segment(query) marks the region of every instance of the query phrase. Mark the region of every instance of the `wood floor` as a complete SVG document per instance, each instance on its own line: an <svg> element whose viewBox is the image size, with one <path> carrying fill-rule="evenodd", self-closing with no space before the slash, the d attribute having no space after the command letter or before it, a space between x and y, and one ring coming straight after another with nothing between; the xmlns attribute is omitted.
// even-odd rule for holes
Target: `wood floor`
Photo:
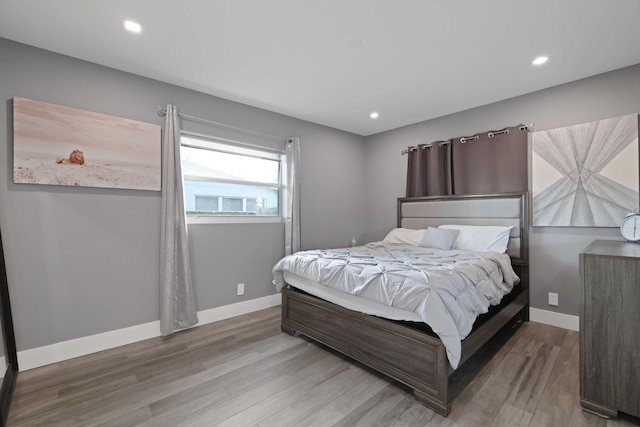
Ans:
<svg viewBox="0 0 640 427"><path fill-rule="evenodd" d="M458 393L449 416L445 419L416 402L405 387L302 337L291 337L279 331L280 308L278 307L180 332L169 338L157 338L36 369L19 374L8 421L9 426L354 426L615 426L638 425L638 419L629 417L609 421L582 411L579 404L578 333L531 322L500 335L487 350L457 371L453 388Z"/></svg>

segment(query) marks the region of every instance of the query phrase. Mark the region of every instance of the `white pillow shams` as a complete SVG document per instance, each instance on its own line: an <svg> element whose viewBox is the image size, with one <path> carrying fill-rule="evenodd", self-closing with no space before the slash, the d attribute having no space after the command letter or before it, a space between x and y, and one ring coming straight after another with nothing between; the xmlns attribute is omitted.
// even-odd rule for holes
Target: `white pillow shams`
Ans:
<svg viewBox="0 0 640 427"><path fill-rule="evenodd" d="M459 232L457 229L451 229L428 227L424 236L420 244L421 247L437 249L450 250Z"/></svg>
<svg viewBox="0 0 640 427"><path fill-rule="evenodd" d="M427 230L421 229L417 229L395 228L389 232L382 242L387 243L401 243L414 245L419 246Z"/></svg>
<svg viewBox="0 0 640 427"><path fill-rule="evenodd" d="M504 253L506 252L512 227L496 226L451 225L442 225L438 228L449 229L455 229L460 231L453 244L451 249L456 249L474 251L492 251Z"/></svg>

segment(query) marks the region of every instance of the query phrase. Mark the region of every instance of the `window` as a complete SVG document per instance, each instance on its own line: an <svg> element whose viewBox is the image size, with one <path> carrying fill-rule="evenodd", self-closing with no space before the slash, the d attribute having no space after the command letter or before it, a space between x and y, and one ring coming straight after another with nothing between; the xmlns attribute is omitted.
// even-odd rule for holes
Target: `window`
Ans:
<svg viewBox="0 0 640 427"><path fill-rule="evenodd" d="M219 197L195 195L195 211L209 211L214 212L219 211Z"/></svg>
<svg viewBox="0 0 640 427"><path fill-rule="evenodd" d="M223 217L280 218L282 153L244 146L234 143L198 136L183 134L181 138L181 158L183 170L186 212L188 217Z"/></svg>

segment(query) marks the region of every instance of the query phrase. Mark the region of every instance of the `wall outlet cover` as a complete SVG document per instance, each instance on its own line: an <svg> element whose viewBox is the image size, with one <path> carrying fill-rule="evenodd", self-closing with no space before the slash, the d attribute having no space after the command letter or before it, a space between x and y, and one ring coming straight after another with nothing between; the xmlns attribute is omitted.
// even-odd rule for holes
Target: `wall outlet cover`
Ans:
<svg viewBox="0 0 640 427"><path fill-rule="evenodd" d="M558 293L550 292L549 291L548 298L548 304L552 306L557 306L559 305L558 298Z"/></svg>

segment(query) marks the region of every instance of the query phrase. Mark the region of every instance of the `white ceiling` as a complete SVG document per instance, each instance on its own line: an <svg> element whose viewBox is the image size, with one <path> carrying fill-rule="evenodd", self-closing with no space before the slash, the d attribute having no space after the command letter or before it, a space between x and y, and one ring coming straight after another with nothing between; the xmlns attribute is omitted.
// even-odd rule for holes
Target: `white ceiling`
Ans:
<svg viewBox="0 0 640 427"><path fill-rule="evenodd" d="M479 106L630 65L640 63L640 1L636 0L193 0L185 1L151 0L0 0L0 36L38 47L148 77L365 136ZM143 27L142 34L134 35L123 30L123 19L136 19ZM545 66L533 67L530 61L542 54L552 57ZM378 120L369 119L370 111L380 112Z"/></svg>

